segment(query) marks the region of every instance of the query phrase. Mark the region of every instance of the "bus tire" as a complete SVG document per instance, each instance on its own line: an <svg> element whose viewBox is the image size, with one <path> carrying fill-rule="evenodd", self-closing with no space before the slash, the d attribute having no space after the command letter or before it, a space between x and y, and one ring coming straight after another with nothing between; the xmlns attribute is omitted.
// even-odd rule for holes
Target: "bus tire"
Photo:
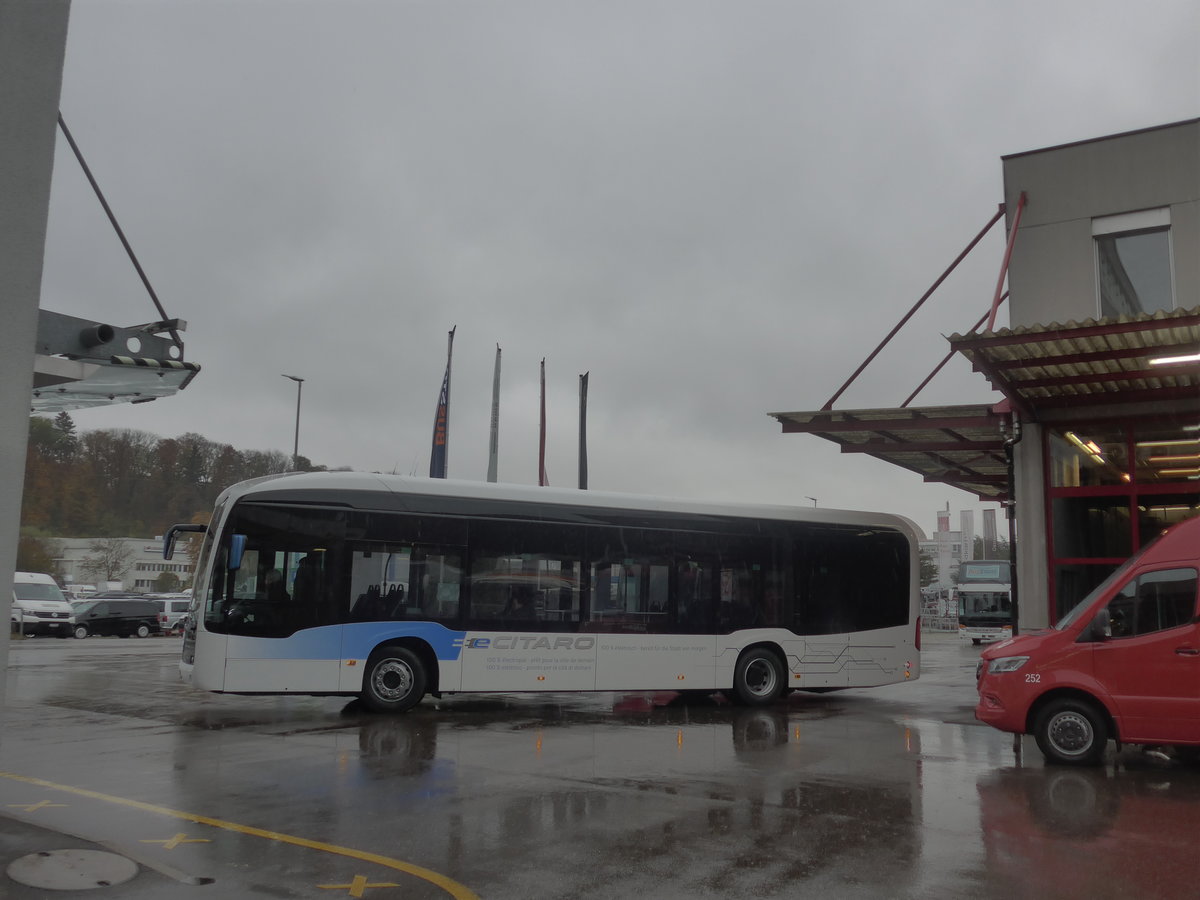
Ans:
<svg viewBox="0 0 1200 900"><path fill-rule="evenodd" d="M1102 762L1108 739L1108 725L1102 712L1091 702L1074 698L1064 697L1050 702L1039 712L1034 728L1035 739L1047 762L1055 764L1086 766L1098 765Z"/></svg>
<svg viewBox="0 0 1200 900"><path fill-rule="evenodd" d="M416 705L424 696L427 679L424 667L416 653L406 647L390 645L377 649L369 659L360 698L367 707L378 712L393 713L406 711Z"/></svg>
<svg viewBox="0 0 1200 900"><path fill-rule="evenodd" d="M755 647L747 650L740 656L735 667L732 698L736 703L746 706L762 706L773 702L781 696L785 685L783 665L777 655L765 647Z"/></svg>

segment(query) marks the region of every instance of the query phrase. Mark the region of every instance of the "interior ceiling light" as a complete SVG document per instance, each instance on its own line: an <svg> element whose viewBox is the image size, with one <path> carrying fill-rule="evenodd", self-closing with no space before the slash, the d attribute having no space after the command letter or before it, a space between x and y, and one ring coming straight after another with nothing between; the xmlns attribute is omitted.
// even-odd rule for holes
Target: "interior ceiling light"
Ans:
<svg viewBox="0 0 1200 900"><path fill-rule="evenodd" d="M1174 476L1200 476L1200 467L1195 468L1162 469L1157 473L1165 476L1169 475Z"/></svg>
<svg viewBox="0 0 1200 900"><path fill-rule="evenodd" d="M1149 360L1149 365L1163 365L1180 364L1196 362L1200 362L1200 352L1194 354L1171 357L1167 357L1153 358Z"/></svg>
<svg viewBox="0 0 1200 900"><path fill-rule="evenodd" d="M1168 456L1158 456L1148 458L1147 462L1153 464L1164 464L1194 462L1200 462L1200 453L1195 454Z"/></svg>
<svg viewBox="0 0 1200 900"><path fill-rule="evenodd" d="M1102 449L1092 440L1084 441L1073 432L1068 431L1064 434L1068 440L1096 462L1099 463L1104 463L1105 461Z"/></svg>
<svg viewBox="0 0 1200 900"><path fill-rule="evenodd" d="M1200 444L1200 438L1190 438L1186 439L1141 441L1135 443L1138 448L1153 447L1195 446Z"/></svg>

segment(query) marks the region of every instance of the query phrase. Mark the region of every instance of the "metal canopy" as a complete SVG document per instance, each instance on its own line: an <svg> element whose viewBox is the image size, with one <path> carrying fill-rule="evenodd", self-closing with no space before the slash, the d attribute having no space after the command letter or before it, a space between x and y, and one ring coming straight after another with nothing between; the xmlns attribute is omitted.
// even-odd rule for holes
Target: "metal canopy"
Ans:
<svg viewBox="0 0 1200 900"><path fill-rule="evenodd" d="M118 327L40 309L31 408L33 413L53 413L125 402L141 403L172 395L186 387L199 371L199 365L182 361L183 345L176 340L178 333L186 329L186 323L176 319L129 327ZM172 338L161 337L162 332L171 332Z"/></svg>
<svg viewBox="0 0 1200 900"><path fill-rule="evenodd" d="M1004 442L1010 430L1010 416L1004 403L996 405L968 405L914 408L895 408L768 413L780 422L784 433L809 433L837 443L843 453L864 453L921 475L926 482L948 484L975 494L982 500L1005 500L1008 493L1008 478Z"/></svg>
<svg viewBox="0 0 1200 900"><path fill-rule="evenodd" d="M952 335L949 340L953 349L964 354L1026 420L1048 420L1069 410L1151 403L1155 406L1142 408L1145 414L1158 414L1167 406L1178 412L1200 415L1200 360L1157 365L1150 360L1200 354L1200 307L1151 314L999 330L982 334Z"/></svg>
<svg viewBox="0 0 1200 900"><path fill-rule="evenodd" d="M784 433L811 433L833 442L845 453L864 453L919 474L928 482L948 483L988 500L1009 500L1004 442L1011 429L1012 411L1029 421L1051 421L1076 415L1095 415L1102 406L1107 415L1118 409L1122 417L1170 413L1200 419L1200 360L1154 365L1151 360L1200 353L1200 308L1128 317L1034 326L949 337L953 351L962 352L1006 399L997 405L809 411L768 413L780 422Z"/></svg>

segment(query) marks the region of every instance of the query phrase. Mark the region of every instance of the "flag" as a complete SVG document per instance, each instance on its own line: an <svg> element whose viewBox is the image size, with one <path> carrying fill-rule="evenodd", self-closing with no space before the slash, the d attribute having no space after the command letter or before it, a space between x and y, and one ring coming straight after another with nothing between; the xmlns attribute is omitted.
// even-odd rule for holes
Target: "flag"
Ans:
<svg viewBox="0 0 1200 900"><path fill-rule="evenodd" d="M494 484L497 480L498 454L499 391L500 387L501 357L501 348L497 343L494 368L489 455L487 482Z"/></svg>
<svg viewBox="0 0 1200 900"><path fill-rule="evenodd" d="M452 347L456 326L449 331L447 364L435 415L429 473L431 478L446 478L448 465L449 406L450 396Z"/></svg>
<svg viewBox="0 0 1200 900"><path fill-rule="evenodd" d="M587 445L586 426L588 379L589 373L580 374L579 425L578 476L578 488L585 491L588 487Z"/></svg>
<svg viewBox="0 0 1200 900"><path fill-rule="evenodd" d="M538 481L539 486L548 486L548 479L545 467L546 412L545 395L545 358L541 362L540 387L540 417L539 440Z"/></svg>

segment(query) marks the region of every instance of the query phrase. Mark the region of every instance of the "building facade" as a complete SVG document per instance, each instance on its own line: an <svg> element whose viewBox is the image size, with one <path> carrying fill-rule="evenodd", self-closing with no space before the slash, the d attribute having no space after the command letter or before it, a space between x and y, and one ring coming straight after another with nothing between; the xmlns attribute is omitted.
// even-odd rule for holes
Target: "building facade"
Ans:
<svg viewBox="0 0 1200 900"><path fill-rule="evenodd" d="M922 475L926 481L953 485L1014 510L1008 537L1019 537L1016 549L1020 628L1051 625L1134 552L1166 527L1200 514L1200 118L1003 157L1004 204L979 237L1003 217L1008 234L1001 270L1010 290L997 293L977 330L949 337L951 351L963 354L1004 400L952 407L908 406L878 409L834 410L837 394L821 410L773 414L787 432L815 434L839 444L845 452L864 452ZM998 306L1007 296L1009 327L996 327Z"/></svg>
<svg viewBox="0 0 1200 900"><path fill-rule="evenodd" d="M154 592L162 573L171 573L178 578L180 587L189 586L192 572L191 548L186 541L180 540L172 560L164 560L162 556L163 538L157 537L153 539L135 538L58 538L55 561L59 574L69 591L76 585L91 585L102 591L107 586L96 582L107 580L121 583L119 590L141 593ZM98 577L89 564L104 556L111 564L108 580Z"/></svg>
<svg viewBox="0 0 1200 900"><path fill-rule="evenodd" d="M1200 353L1200 119L1003 158L1006 206L1010 233L1022 195L1026 198L1009 268L1011 332L1040 337L1046 323L1079 323L1069 351L1047 351L1043 340L1029 346L1024 362L1040 363L1046 398L1030 397L1022 414L1023 436L1015 452L1019 534L1044 537L1044 549L1029 545L1019 557L1019 575L1033 626L1055 621L1163 527L1200 513L1200 361L1158 362ZM1022 400L1038 388L1016 383L1009 389ZM1048 366L1037 357L1046 352L1065 359Z"/></svg>
<svg viewBox="0 0 1200 900"><path fill-rule="evenodd" d="M959 512L960 526L958 530L951 530L952 515L948 505L946 509L936 511L937 526L928 539L920 541L920 551L933 561L938 573L936 581L927 586L934 591L948 591L955 582L958 570L962 561L973 558L974 540L974 511L965 510Z"/></svg>

